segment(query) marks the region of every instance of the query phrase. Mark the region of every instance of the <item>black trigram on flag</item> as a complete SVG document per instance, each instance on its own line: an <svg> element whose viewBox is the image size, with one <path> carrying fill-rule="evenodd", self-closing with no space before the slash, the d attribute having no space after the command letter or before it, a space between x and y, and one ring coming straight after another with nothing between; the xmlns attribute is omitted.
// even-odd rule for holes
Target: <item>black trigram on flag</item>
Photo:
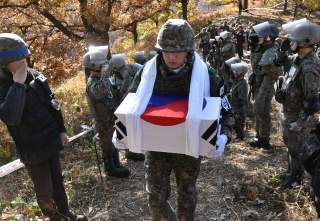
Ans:
<svg viewBox="0 0 320 221"><path fill-rule="evenodd" d="M202 135L201 138L202 138L207 141L212 145L214 146L216 144L217 136L218 123L216 119Z"/></svg>
<svg viewBox="0 0 320 221"><path fill-rule="evenodd" d="M121 140L125 137L123 136L127 136L127 133L125 125L118 119L116 119L114 127L116 131L116 135L118 140Z"/></svg>

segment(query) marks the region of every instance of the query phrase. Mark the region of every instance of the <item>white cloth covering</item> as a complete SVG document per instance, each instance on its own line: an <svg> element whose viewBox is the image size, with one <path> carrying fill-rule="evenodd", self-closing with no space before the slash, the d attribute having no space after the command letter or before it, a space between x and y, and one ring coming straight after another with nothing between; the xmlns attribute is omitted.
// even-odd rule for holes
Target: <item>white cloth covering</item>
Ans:
<svg viewBox="0 0 320 221"><path fill-rule="evenodd" d="M202 111L204 97L210 96L209 74L207 66L202 60L199 55L195 51L195 60L193 65L188 104L188 113L186 119L186 142L185 140L186 150L185 154L198 158L199 154L200 138L197 134L199 134L201 120L200 119L200 114ZM157 72L156 60L158 56L156 56L147 62L142 72L141 81L136 92L135 101L133 101L131 107L128 107L128 113L126 116L127 133L128 145L133 152L141 153L142 143L143 137L140 117L144 112L152 95Z"/></svg>

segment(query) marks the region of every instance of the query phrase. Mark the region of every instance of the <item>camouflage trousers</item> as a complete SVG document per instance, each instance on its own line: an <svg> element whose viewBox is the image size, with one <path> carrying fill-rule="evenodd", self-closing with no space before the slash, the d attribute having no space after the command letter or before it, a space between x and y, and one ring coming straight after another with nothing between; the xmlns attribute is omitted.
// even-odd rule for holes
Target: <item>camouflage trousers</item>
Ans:
<svg viewBox="0 0 320 221"><path fill-rule="evenodd" d="M197 159L193 157L180 154L153 152L147 152L145 164L146 168L146 181L147 183L146 188L148 196L148 201L150 213L153 221L173 221L177 220L182 221L193 221L195 217L195 212L197 201L197 197L196 182L200 169L201 158ZM174 171L177 185L177 215L173 210L168 200L170 196L170 175L172 171Z"/></svg>
<svg viewBox="0 0 320 221"><path fill-rule="evenodd" d="M283 136L284 143L285 143L288 149L288 158L289 172L291 177L294 178L301 178L302 175L304 170L303 167L302 157L303 155L303 144L304 136L303 131L298 132L290 130L290 124L296 121L297 117L292 116L284 115L284 119L282 120Z"/></svg>
<svg viewBox="0 0 320 221"><path fill-rule="evenodd" d="M270 136L271 126L271 114L272 108L271 104L273 96L274 96L275 92L273 84L268 83L270 82L263 81L257 92L255 99L253 109L254 107L255 119L256 133L257 137L269 140Z"/></svg>
<svg viewBox="0 0 320 221"><path fill-rule="evenodd" d="M246 117L245 113L234 113L235 124L234 124L233 128L235 131L237 135L237 138L241 138L243 139L245 135L244 133L245 121Z"/></svg>
<svg viewBox="0 0 320 221"><path fill-rule="evenodd" d="M311 176L311 178L312 198L316 207L316 210L318 214L318 217L320 217L320 137L318 133L312 132L313 133L309 133L305 140L304 145L304 157L303 159L304 163L304 167L306 170Z"/></svg>
<svg viewBox="0 0 320 221"><path fill-rule="evenodd" d="M113 129L114 123L113 121L109 122L102 122L98 121L100 122L96 122L96 127L99 134L101 148L102 150L102 157L104 162L106 162L108 158L108 156L111 156L113 152L114 147L115 148L113 143L112 142Z"/></svg>

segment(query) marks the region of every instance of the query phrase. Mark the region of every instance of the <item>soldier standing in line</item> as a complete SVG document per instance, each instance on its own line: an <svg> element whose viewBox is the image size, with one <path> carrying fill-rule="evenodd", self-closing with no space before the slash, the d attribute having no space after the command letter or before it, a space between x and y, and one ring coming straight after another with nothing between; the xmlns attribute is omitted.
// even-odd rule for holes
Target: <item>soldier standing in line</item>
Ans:
<svg viewBox="0 0 320 221"><path fill-rule="evenodd" d="M245 41L245 36L244 31L241 25L239 28L240 29L238 33L236 33L236 50L238 55L241 60L243 56L243 45Z"/></svg>
<svg viewBox="0 0 320 221"><path fill-rule="evenodd" d="M320 85L320 60L317 56L314 50L314 45L320 41L320 26L306 21L302 22L292 23L286 27L283 26L284 31L288 34L288 39L290 42L290 50L297 54L294 58L290 70L285 75L283 82L277 94L277 101L283 104L283 119L282 123L283 127L283 139L288 148L289 156L288 162L290 175L281 187L285 189L294 187L296 185L302 183L303 169L302 154L303 152L302 145L308 132L308 119L312 118L314 114L318 109Z"/></svg>
<svg viewBox="0 0 320 221"><path fill-rule="evenodd" d="M17 35L12 33L0 33L0 118L6 125L16 145L16 150L20 159L25 165L34 186L38 204L43 214L51 221L63 221L72 220L83 221L88 219L84 216L74 215L69 209L68 200L63 182L63 178L60 161L60 153L65 145L69 142L60 106L50 88L46 77L35 70L28 67L26 59L30 53L27 45L24 40Z"/></svg>
<svg viewBox="0 0 320 221"><path fill-rule="evenodd" d="M234 127L233 127L236 133L237 134L236 139L241 140L243 140L245 136L244 131L245 121L248 104L248 86L247 82L244 78L245 74L247 73L248 69L247 65L243 63L234 63L236 64L231 64L231 70L233 74L234 78L233 86L232 87L230 92L231 94L231 104L235 121Z"/></svg>
<svg viewBox="0 0 320 221"><path fill-rule="evenodd" d="M206 62L208 54L209 54L210 48L209 37L209 33L204 29L201 30L200 39L200 43L199 48L202 49L202 55L203 61L205 61Z"/></svg>
<svg viewBox="0 0 320 221"><path fill-rule="evenodd" d="M234 81L233 75L231 69L231 65L236 63L240 63L242 61L237 57L233 57L225 61L224 62L221 71L219 73L223 80L224 81L225 91L226 95L227 93L228 95L233 84L233 79Z"/></svg>
<svg viewBox="0 0 320 221"><path fill-rule="evenodd" d="M119 92L118 103L120 104L133 79L135 75L142 67L142 65L136 64L126 64L124 57L124 55L120 54L117 54L113 55L109 62L109 65L107 65L102 68L102 72L105 73L104 78L107 77L109 78L114 89ZM145 158L143 154L134 153L127 150L126 149L125 154L126 158L135 161L144 161Z"/></svg>
<svg viewBox="0 0 320 221"><path fill-rule="evenodd" d="M219 35L223 41L223 45L221 49L221 53L222 59L223 62L235 56L235 46L233 42L232 41L232 33L228 31L223 31L225 32L220 33L220 35Z"/></svg>
<svg viewBox="0 0 320 221"><path fill-rule="evenodd" d="M90 109L95 119L95 125L99 135L102 151L105 171L108 175L122 178L130 175L129 170L121 165L119 159L119 153L112 143L112 136L115 117L113 113L119 105L121 101L121 94L119 89L114 86L116 80L109 77L112 75L107 75L109 67L108 61L104 52L94 48L86 53L84 57L84 66L91 71L88 80L86 90L88 98ZM129 78L129 74L124 72L122 78L125 79ZM122 89L123 92L126 89Z"/></svg>
<svg viewBox="0 0 320 221"><path fill-rule="evenodd" d="M196 181L199 174L201 162L201 158L196 158L188 155L150 151L146 153L146 186L148 197L150 211L152 219L156 221L165 220L173 221L178 220L191 221L195 220L195 212L197 201ZM191 78L194 74L192 70L195 62L199 62L204 66L203 62L195 52L194 34L192 28L185 20L179 19L169 19L162 27L158 35L156 47L159 51L155 61L151 60L150 62L156 62L156 75L153 90L154 95L188 96L190 91ZM218 152L223 150L225 145L230 138L230 133L232 129L231 121L233 121L230 106L223 89L223 82L218 75L211 73L209 68L209 74L208 78L210 85L210 96L216 96L222 98L221 112L222 116L221 123L221 132L217 139ZM173 170L176 178L178 192L177 203L177 213L173 210L168 201L170 194L170 175ZM129 92L136 92L141 80L143 74L151 74L142 70L135 76L132 84L129 89ZM195 73L205 75L207 73Z"/></svg>
<svg viewBox="0 0 320 221"><path fill-rule="evenodd" d="M254 32L256 33L259 39L259 47L257 51L260 58L255 61L256 63L252 64L254 72L255 80L255 91L254 109L256 125L256 137L248 143L251 145L249 146L268 149L272 148L269 142L270 138L271 122L271 114L272 110L271 103L273 97L275 93L274 85L276 81L282 70L276 65L277 52L279 48L275 41L278 35L278 30L276 26L272 24L267 21L254 26L253 27Z"/></svg>

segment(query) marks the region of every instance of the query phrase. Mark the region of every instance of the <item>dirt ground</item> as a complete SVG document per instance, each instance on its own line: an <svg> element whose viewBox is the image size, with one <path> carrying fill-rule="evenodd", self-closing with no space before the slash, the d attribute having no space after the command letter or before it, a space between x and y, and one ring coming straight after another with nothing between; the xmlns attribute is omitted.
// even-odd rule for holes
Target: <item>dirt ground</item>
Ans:
<svg viewBox="0 0 320 221"><path fill-rule="evenodd" d="M246 142L234 142L228 146L224 157L216 159L203 159L197 185L198 189L198 201L196 213L196 221L221 220L315 220L315 213L308 195L307 184L295 189L287 191L282 191L278 189L281 180L278 175L286 170L286 149L280 141L279 129L276 125L273 129L272 143L275 148L269 151L250 148ZM126 161L122 156L122 162L131 169L131 174L129 178L121 179L106 177L103 173L103 183L100 178L96 162L96 156L92 143L83 139L80 144L76 144L71 147L67 147L63 156L64 173L66 187L72 209L77 212L86 214L92 220L110 220L114 221L145 220L151 220L148 214L147 199L145 188L144 167L142 162ZM24 214L24 221L31 217L34 221L43 219L34 205L36 201L32 189L32 184L26 174L26 170L22 169L0 180L0 195L3 200L1 206L1 220L14 220L15 214ZM176 206L176 188L173 176L171 177L172 193L170 199L171 205ZM247 136L252 136L251 123L246 124L249 132Z"/></svg>

